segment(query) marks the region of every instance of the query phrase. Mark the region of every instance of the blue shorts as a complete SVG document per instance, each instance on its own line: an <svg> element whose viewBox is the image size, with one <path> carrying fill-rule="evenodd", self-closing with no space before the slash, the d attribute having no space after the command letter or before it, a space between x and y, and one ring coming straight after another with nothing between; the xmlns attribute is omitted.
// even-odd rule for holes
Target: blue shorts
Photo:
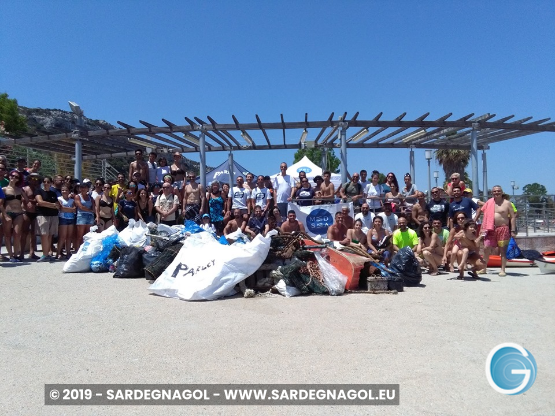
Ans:
<svg viewBox="0 0 555 416"><path fill-rule="evenodd" d="M94 223L94 215L93 213L83 212L79 212L77 213L76 224L79 225L93 225Z"/></svg>
<svg viewBox="0 0 555 416"><path fill-rule="evenodd" d="M62 226L75 225L76 220L74 219L76 218L68 219L69 218L64 218L60 217L59 220L59 226Z"/></svg>

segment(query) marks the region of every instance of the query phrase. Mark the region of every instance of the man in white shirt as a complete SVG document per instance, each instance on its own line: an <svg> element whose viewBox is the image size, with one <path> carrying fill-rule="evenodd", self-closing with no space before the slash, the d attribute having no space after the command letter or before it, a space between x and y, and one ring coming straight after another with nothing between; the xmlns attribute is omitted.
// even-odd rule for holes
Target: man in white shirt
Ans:
<svg viewBox="0 0 555 416"><path fill-rule="evenodd" d="M370 181L367 180L367 171L363 169L363 170L360 171L360 178L359 183L361 184L363 193ZM364 194L362 199L361 197L359 200L359 205L363 206L362 205L365 201Z"/></svg>
<svg viewBox="0 0 555 416"><path fill-rule="evenodd" d="M387 230L391 233L397 229L398 223L398 219L397 215L392 212L392 208L391 203L387 202L383 204L383 208L384 212L379 213L378 216L382 217L383 221L383 228Z"/></svg>
<svg viewBox="0 0 555 416"><path fill-rule="evenodd" d="M287 168L287 164L283 161L280 166L280 173L274 178L273 185L275 197L275 201L280 213L283 218L287 217L288 203L291 199L291 194L292 188L296 185L292 177L286 174Z"/></svg>
<svg viewBox="0 0 555 416"><path fill-rule="evenodd" d="M264 178L263 174L257 177L257 185L251 192L251 207L261 206L262 213L263 217L266 217L271 204L270 203L272 196L269 189L265 187Z"/></svg>
<svg viewBox="0 0 555 416"><path fill-rule="evenodd" d="M374 214L370 212L369 207L369 206L366 202L362 204L361 208L361 212L355 215L354 220L360 219L362 222L362 231L366 234L369 230L373 228L373 224Z"/></svg>
<svg viewBox="0 0 555 416"><path fill-rule="evenodd" d="M229 198L231 205L232 210L236 209L240 210L242 215L245 216L245 215L250 216L250 208L249 199L251 198L251 194L249 190L244 187L244 179L241 175L236 178L237 185L232 188Z"/></svg>

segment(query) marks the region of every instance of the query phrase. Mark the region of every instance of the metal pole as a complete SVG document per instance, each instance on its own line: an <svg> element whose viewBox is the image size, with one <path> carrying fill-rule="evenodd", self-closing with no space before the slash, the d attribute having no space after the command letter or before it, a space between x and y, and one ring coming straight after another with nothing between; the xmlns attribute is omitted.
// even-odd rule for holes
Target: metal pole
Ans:
<svg viewBox="0 0 555 416"><path fill-rule="evenodd" d="M323 148L322 151L322 155L321 166L323 171L326 171L327 169L327 154L328 150L327 148Z"/></svg>
<svg viewBox="0 0 555 416"><path fill-rule="evenodd" d="M410 148L409 164L410 166L410 171L411 179L412 183L416 183L415 172L415 161L414 148L412 145Z"/></svg>
<svg viewBox="0 0 555 416"><path fill-rule="evenodd" d="M83 178L81 177L82 173L82 143L79 136L76 140L75 145L75 157L74 174L74 178L82 180ZM81 132L81 130L84 126L84 120L82 115L77 115L77 125L79 128L79 135Z"/></svg>
<svg viewBox="0 0 555 416"><path fill-rule="evenodd" d="M232 152L231 151L229 152L228 161L229 183L230 189L230 190L233 188L234 184L234 161Z"/></svg>
<svg viewBox="0 0 555 416"><path fill-rule="evenodd" d="M431 200L431 167L430 162L431 162L428 158L428 200Z"/></svg>
<svg viewBox="0 0 555 416"><path fill-rule="evenodd" d="M344 122L340 122L339 125L341 127L340 131L341 153L341 176L343 184L347 182L347 149L346 134L348 123Z"/></svg>
<svg viewBox="0 0 555 416"><path fill-rule="evenodd" d="M486 150L484 147L482 155L483 169L483 193L485 198L483 199L487 199L488 195L488 190L487 165Z"/></svg>
<svg viewBox="0 0 555 416"><path fill-rule="evenodd" d="M204 130L201 130L199 138L200 158L200 183L206 190L206 156L205 139L205 135Z"/></svg>
<svg viewBox="0 0 555 416"><path fill-rule="evenodd" d="M477 153L478 149L477 138L477 132L479 128L479 124L474 122L472 126L471 137L471 151L472 173L472 181L473 187L479 187L478 164L478 158Z"/></svg>

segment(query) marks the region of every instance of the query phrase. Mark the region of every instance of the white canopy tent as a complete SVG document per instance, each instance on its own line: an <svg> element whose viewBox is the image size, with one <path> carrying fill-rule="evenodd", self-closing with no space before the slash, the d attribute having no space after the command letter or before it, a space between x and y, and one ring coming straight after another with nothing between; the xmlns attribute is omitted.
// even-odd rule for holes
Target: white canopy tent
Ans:
<svg viewBox="0 0 555 416"><path fill-rule="evenodd" d="M299 172L304 171L308 179L312 182L311 185L313 186L315 185L313 181L314 177L320 175L321 177L323 173L322 168L313 163L306 155L301 160L294 164L288 167L286 173L297 180L299 176ZM341 175L332 173L331 178L331 182L334 184L336 191L340 185L341 187ZM277 173L273 175L270 177L272 178L276 177L280 173Z"/></svg>

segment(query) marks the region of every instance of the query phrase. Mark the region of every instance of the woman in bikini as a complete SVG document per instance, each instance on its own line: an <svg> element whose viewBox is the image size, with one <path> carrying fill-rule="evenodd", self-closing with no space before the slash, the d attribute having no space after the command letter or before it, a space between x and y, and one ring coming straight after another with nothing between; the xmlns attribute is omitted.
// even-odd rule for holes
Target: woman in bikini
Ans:
<svg viewBox="0 0 555 416"><path fill-rule="evenodd" d="M71 252L71 244L74 239L76 215L75 199L69 197L70 194L69 189L69 185L63 184L61 190L62 195L58 199L60 206L59 212L58 241L56 259L63 259L63 251L65 247L65 257L69 259Z"/></svg>
<svg viewBox="0 0 555 416"><path fill-rule="evenodd" d="M375 216L373 220L373 228L368 231L367 236L367 244L369 248L367 252L377 254L383 257L384 264L388 265L390 261L391 257L392 250L391 243L391 238L388 239L391 235L388 230L383 228L383 218L379 216Z"/></svg>
<svg viewBox="0 0 555 416"><path fill-rule="evenodd" d="M149 199L148 193L146 189L141 189L138 194L136 200L137 205L136 209L136 213L138 218L146 223L154 222L153 208L154 206L150 197Z"/></svg>
<svg viewBox="0 0 555 416"><path fill-rule="evenodd" d="M9 175L9 182L7 186L2 189L5 195L3 224L4 234L4 239L10 260L9 261L13 263L21 262L23 253L21 245L22 228L24 211L22 204L27 204L27 197L22 189L23 181L23 177L21 173L16 170L12 170ZM12 248L12 236L13 238L13 251Z"/></svg>
<svg viewBox="0 0 555 416"><path fill-rule="evenodd" d="M465 220L467 219L465 213L461 211L455 213L455 224L453 228L451 228L446 244L445 242L444 253L442 263L447 266L450 273L454 272L454 265L460 245L458 239L455 237L458 232L461 231ZM447 260L447 256L450 251L449 263Z"/></svg>
<svg viewBox="0 0 555 416"><path fill-rule="evenodd" d="M95 200L95 210L96 220L98 227L98 231L101 232L106 229L110 227L114 222L114 216L113 199L110 195L111 186L108 184L103 185L103 190L102 194L98 195Z"/></svg>
<svg viewBox="0 0 555 416"><path fill-rule="evenodd" d="M28 202L25 204L24 211L22 229L22 240L21 238L22 253L25 253L27 245L29 246L29 259L36 260L40 258L34 253L37 251L36 238L32 238L36 236L36 219L38 215L37 210L37 204L35 196L41 184L40 181L40 177L37 173L33 173L27 176L28 185L23 187L23 191L27 197Z"/></svg>
<svg viewBox="0 0 555 416"><path fill-rule="evenodd" d="M362 229L362 220L359 219L354 222L354 228L347 229L347 238L352 241L349 245L359 247L365 250L368 250L368 245L366 241L367 240L366 235Z"/></svg>
<svg viewBox="0 0 555 416"><path fill-rule="evenodd" d="M178 189L181 189L185 178L186 165L185 167L182 162L182 155L178 152L173 153L173 162L170 168L170 172L174 182L175 182Z"/></svg>
<svg viewBox="0 0 555 416"><path fill-rule="evenodd" d="M437 253L437 249L441 247L438 234L432 232L432 228L430 224L426 222L420 224L418 229L419 243L417 247L417 253L420 258L424 259L428 262L430 275L435 276L439 275L438 266L441 264L442 256Z"/></svg>
<svg viewBox="0 0 555 416"><path fill-rule="evenodd" d="M89 189L87 185L82 183L79 187L79 194L74 197L75 204L77 208L76 225L76 247L80 247L83 242L83 236L90 231L91 226L94 224L95 219L93 203L94 201L88 193Z"/></svg>

